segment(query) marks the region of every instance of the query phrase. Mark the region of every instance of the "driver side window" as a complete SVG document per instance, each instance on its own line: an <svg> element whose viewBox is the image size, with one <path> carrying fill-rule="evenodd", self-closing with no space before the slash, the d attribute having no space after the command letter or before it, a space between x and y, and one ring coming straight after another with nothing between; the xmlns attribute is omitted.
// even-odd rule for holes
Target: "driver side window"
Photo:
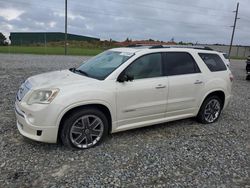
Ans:
<svg viewBox="0 0 250 188"><path fill-rule="evenodd" d="M128 67L125 71L125 74L134 77L134 79L138 79L149 78L158 77L162 76L162 57L161 53L154 53L152 54L144 55L136 60L131 64Z"/></svg>

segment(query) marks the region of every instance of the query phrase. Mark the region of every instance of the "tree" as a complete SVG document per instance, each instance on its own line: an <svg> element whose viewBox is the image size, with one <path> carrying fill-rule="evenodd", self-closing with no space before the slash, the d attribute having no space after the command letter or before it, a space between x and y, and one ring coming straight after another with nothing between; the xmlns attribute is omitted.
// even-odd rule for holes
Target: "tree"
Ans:
<svg viewBox="0 0 250 188"><path fill-rule="evenodd" d="M129 39L127 36L127 40L126 38L125 42L131 42L132 40L133 39Z"/></svg>
<svg viewBox="0 0 250 188"><path fill-rule="evenodd" d="M6 39L6 38L1 32L0 35L0 46L6 45L7 44Z"/></svg>

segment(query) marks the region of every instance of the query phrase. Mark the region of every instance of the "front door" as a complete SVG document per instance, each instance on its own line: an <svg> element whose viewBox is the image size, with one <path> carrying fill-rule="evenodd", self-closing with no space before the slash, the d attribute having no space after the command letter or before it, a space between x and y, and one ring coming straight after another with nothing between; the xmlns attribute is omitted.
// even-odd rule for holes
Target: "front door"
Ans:
<svg viewBox="0 0 250 188"><path fill-rule="evenodd" d="M118 128L125 129L140 127L144 122L166 117L166 112L167 94L168 88L168 78L163 76L162 61L162 53L154 53L145 55L139 58L129 65L122 74L128 75L133 77L133 81L123 82L117 82L116 86L117 118L117 124Z"/></svg>

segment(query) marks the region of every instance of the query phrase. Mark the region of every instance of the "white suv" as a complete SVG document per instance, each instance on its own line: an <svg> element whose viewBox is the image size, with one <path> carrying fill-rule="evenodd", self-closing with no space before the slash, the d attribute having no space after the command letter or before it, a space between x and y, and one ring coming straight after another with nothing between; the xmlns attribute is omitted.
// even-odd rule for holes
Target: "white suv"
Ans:
<svg viewBox="0 0 250 188"><path fill-rule="evenodd" d="M227 105L231 96L231 90L232 74L223 61L221 53L209 50L158 46L148 47L118 48L106 51L90 59L79 67L32 76L23 83L17 94L15 105L15 109L17 120L17 126L21 134L31 139L44 142L55 143L60 140L67 146L79 148L88 148L100 143L107 134L185 118L196 117L202 123L214 123L219 117L221 112Z"/></svg>

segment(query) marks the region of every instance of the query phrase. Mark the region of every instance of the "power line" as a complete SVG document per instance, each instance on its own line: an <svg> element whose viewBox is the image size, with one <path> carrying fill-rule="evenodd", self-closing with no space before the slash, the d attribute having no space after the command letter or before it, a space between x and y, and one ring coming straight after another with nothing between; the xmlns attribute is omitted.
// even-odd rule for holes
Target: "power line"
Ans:
<svg viewBox="0 0 250 188"><path fill-rule="evenodd" d="M244 20L250 22L250 19L246 18L241 16L241 20Z"/></svg>
<svg viewBox="0 0 250 188"><path fill-rule="evenodd" d="M221 12L221 11L229 13L232 11L229 10L221 9L209 7L202 6L192 5L194 4L190 5L187 5L188 7L195 8L205 9L208 10ZM180 3L178 3L170 2L162 0L158 0L156 1L168 4L172 4L178 6L180 6Z"/></svg>
<svg viewBox="0 0 250 188"><path fill-rule="evenodd" d="M183 13L185 12L191 14L205 15L200 12L187 10L182 10L178 8L177 10L176 8L164 7L154 6L146 4L135 2L134 2L131 4L128 3L123 1L115 0L109 0L109 2L121 4L123 4L127 6L135 7L136 4L138 8L139 7L143 7L147 8L152 9L164 10L165 12L169 11L174 12L179 12ZM227 16L229 15L217 14L206 14L207 17L207 15L211 16L215 16L217 17L219 16L224 17L222 16ZM176 5L175 3L171 3L171 4L175 4ZM167 3L169 2L164 2Z"/></svg>
<svg viewBox="0 0 250 188"><path fill-rule="evenodd" d="M215 24L198 23L194 23L181 21L178 21L170 19L158 19L150 17L146 17L134 16L132 17L124 16L116 14L112 14L104 12L91 10L87 10L83 12L86 14L91 14L95 15L100 14L113 17L116 17L128 19L135 19L147 21L151 20L154 21L165 23L167 22L176 24L177 22L178 24L193 25L191 26L197 25L197 27L204 26L214 26L219 27L217 26L228 28L228 26L227 25Z"/></svg>
<svg viewBox="0 0 250 188"><path fill-rule="evenodd" d="M184 21L180 21L165 19L157 19L152 17L148 17L132 16L134 17L123 16L120 14L118 14L115 12L112 13L108 12L109 13L101 11L99 9L87 6L84 5L84 8L88 9L83 12L79 11L71 11L69 12L80 13L89 14L93 15L100 14L108 16L123 18L128 19L135 19L147 21L150 20L160 22L167 22L183 24L188 25L197 25L198 28L200 25L207 26L218 26L227 27L226 25L216 24L197 23L186 22ZM62 12L62 9L57 8L48 6L43 4L40 4L39 7L50 8L53 10L56 10ZM20 3L24 3L22 2L17 2ZM25 1L24 4L26 3ZM92 10L95 9L97 10Z"/></svg>
<svg viewBox="0 0 250 188"><path fill-rule="evenodd" d="M231 11L223 9L214 8L202 6L192 5L185 5L185 6L193 8L207 9L207 10L223 12L227 12L227 15L223 14L204 14L200 12L197 12L185 10L179 10L180 5L179 3L169 2L161 0L157 0L157 2L161 2L165 4L170 4L177 5L179 6L178 9L175 9L167 7L167 10L166 8L153 6L146 4L139 3L137 2L133 2L133 4L128 4L127 2L116 0L109 0L109 2L111 1L114 3L120 3L125 4L129 6L133 6L136 4L140 7L144 7L151 8L168 11L179 12L187 12L192 14L196 14L206 16L214 16L218 17L219 16L224 17L228 17ZM15 2L15 4L21 4L32 5L31 3L19 0L14 1L10 2L4 0L0 0L6 3L12 4L12 2ZM50 8L54 10L62 11L62 9L56 8L55 7L55 6L47 6L43 4L39 4L39 8L41 6L43 7ZM61 6L63 5L58 1L53 1L56 5L56 7ZM86 2L78 1L77 4L80 4L84 6L86 5ZM46 1L51 4L51 0L44 0L42 1ZM86 7L92 9L96 7ZM75 1L71 1L71 5L73 2ZM248 17L247 15L246 17Z"/></svg>
<svg viewBox="0 0 250 188"><path fill-rule="evenodd" d="M134 8L136 4L138 8L143 7L152 9L161 10L175 12L181 12L181 13L185 12L193 15L194 14L202 15L205 16L209 15L210 16L216 16L218 19L218 16L225 17L229 16L228 15L222 14L204 14L200 12L195 11L183 10L168 7L166 8L161 7L153 6L146 4L139 3L137 2L133 2L133 4L129 4L123 1L115 0L109 0L109 2L116 3L124 4L128 6L133 6ZM11 1L21 4L25 4L30 5L30 3L21 1ZM43 4L39 4L39 8L41 6L46 7L50 7L52 9L56 10L57 8L51 6L47 6ZM80 1L76 3L84 6L87 4L84 2ZM53 2L56 4L57 4L56 7L59 7L57 5L59 5L61 6L61 3ZM45 0L43 1L52 2L49 0ZM168 3L170 4L174 4L178 5L175 3ZM92 9L95 7L88 7ZM9 3L11 2L7 2L5 3ZM167 3L169 2L164 2ZM71 3L72 5L72 2Z"/></svg>

